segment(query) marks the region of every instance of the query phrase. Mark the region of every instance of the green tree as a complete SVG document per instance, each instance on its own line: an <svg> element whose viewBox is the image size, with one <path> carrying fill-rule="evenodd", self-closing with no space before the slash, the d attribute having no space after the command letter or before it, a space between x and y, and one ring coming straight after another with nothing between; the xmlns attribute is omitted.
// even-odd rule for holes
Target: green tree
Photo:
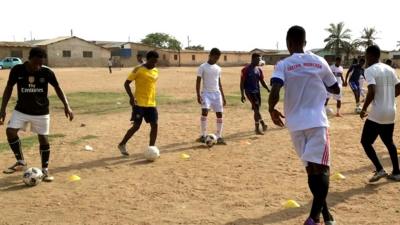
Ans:
<svg viewBox="0 0 400 225"><path fill-rule="evenodd" d="M141 43L153 46L159 48L164 48L168 49L181 50L181 43L174 37L168 34L164 33L151 33L147 35L146 36L145 38L141 40Z"/></svg>
<svg viewBox="0 0 400 225"><path fill-rule="evenodd" d="M352 54L356 54L360 46L360 40L356 39L357 40L354 40L345 44L344 47L344 51L346 55L345 56L345 62L349 62L350 55Z"/></svg>
<svg viewBox="0 0 400 225"><path fill-rule="evenodd" d="M345 26L344 22L341 22L337 24L331 23L328 28L324 29L329 33L329 36L323 41L327 43L326 44L325 49L329 50L333 50L335 53L338 57L345 47L345 46L349 45L351 36L350 35L351 30L346 28L345 30Z"/></svg>
<svg viewBox="0 0 400 225"><path fill-rule="evenodd" d="M378 32L377 31L374 27L370 28L367 27L363 29L361 36L361 40L360 44L365 48L369 48L367 47L374 45L377 38L376 36Z"/></svg>
<svg viewBox="0 0 400 225"><path fill-rule="evenodd" d="M188 50L204 50L204 46L200 45L192 45L194 46L189 46L184 49Z"/></svg>

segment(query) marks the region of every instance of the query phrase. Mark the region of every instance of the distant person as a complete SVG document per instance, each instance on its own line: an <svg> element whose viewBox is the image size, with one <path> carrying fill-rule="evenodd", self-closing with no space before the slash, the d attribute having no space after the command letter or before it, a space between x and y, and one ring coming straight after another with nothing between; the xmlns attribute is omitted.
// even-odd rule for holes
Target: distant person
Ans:
<svg viewBox="0 0 400 225"><path fill-rule="evenodd" d="M334 64L330 67L332 72L335 76L340 89L340 93L338 94L334 94L328 93L328 96L325 103L325 106L327 106L329 101L330 97L333 97L337 102L336 107L337 105L337 111L336 115L337 117L341 117L342 116L340 112L342 95L342 86L344 82L343 73L343 68L341 65L341 57L337 57Z"/></svg>
<svg viewBox="0 0 400 225"><path fill-rule="evenodd" d="M359 84L360 77L364 75L364 69L363 67L365 63L365 59L361 58L358 63L359 64L353 64L349 69L346 74L346 78L345 78L343 86L345 87L349 84L354 94L355 99L356 103L356 112L357 112L361 111L360 102L361 91L360 82ZM349 78L348 80L350 72L351 73L350 80Z"/></svg>
<svg viewBox="0 0 400 225"><path fill-rule="evenodd" d="M17 65L11 69L7 85L4 91L2 104L0 111L0 125L4 124L6 116L6 108L12 93L14 85L17 84L18 98L14 111L7 126L6 132L9 145L13 152L17 161L14 165L5 170L4 173L9 174L26 169L27 165L22 150L21 140L19 139L18 132L26 129L30 123L31 131L38 134L39 146L42 167L42 171L44 175L43 181L50 182L55 179L50 174L48 169L50 156L50 146L48 138L50 126L49 104L48 93L48 84L52 85L58 97L63 102L65 115L71 122L74 116L66 97L58 82L54 73L51 69L43 65L47 56L45 50L35 47L30 50L29 55L29 60L23 64Z"/></svg>
<svg viewBox="0 0 400 225"><path fill-rule="evenodd" d="M387 59L385 62L385 64L389 65L388 66L392 67L392 65L393 63L391 59Z"/></svg>
<svg viewBox="0 0 400 225"><path fill-rule="evenodd" d="M241 92L241 100L243 104L246 100L246 96L252 106L252 110L254 111L255 133L262 136L267 129L267 126L263 120L260 111L261 104L261 100L260 83L268 92L270 91L267 85L264 80L263 70L258 66L261 59L259 54L255 53L251 55L251 63L243 68L241 72L240 88Z"/></svg>
<svg viewBox="0 0 400 225"><path fill-rule="evenodd" d="M226 104L226 101L222 86L221 79L221 67L216 64L221 56L221 52L218 48L214 48L210 50L208 61L202 64L198 69L197 77L196 82L196 87L197 101L201 106L201 135L199 139L196 140L199 142L204 143L207 135L207 118L209 110L212 109L216 114L217 119L216 120L217 130L216 134L217 138L217 144L225 145L226 143L222 137L223 123L223 108ZM202 92L200 90L202 85Z"/></svg>
<svg viewBox="0 0 400 225"><path fill-rule="evenodd" d="M149 146L155 146L158 130L158 112L156 106L156 86L159 74L159 70L155 67L158 61L159 55L156 51L149 51L146 55L146 63L135 67L128 77L124 84L125 89L129 97L132 108L132 112L131 121L133 122L133 126L127 131L124 137L118 146L118 148L123 156L128 156L129 154L126 147L127 142L131 139L134 134L139 130L144 119L146 123L149 123L151 128ZM135 94L133 94L130 85L134 80L135 84Z"/></svg>
<svg viewBox="0 0 400 225"><path fill-rule="evenodd" d="M110 58L109 57L108 62L109 73L112 74L112 69L113 65L112 58Z"/></svg>
<svg viewBox="0 0 400 225"><path fill-rule="evenodd" d="M380 54L380 48L374 45L367 48L366 53L366 60L368 68L365 70L365 74L368 85L368 93L359 117L363 118L367 117L362 133L361 140L362 145L367 155L374 165L376 173L370 178L369 182L375 182L384 177L388 176L388 178L395 181L400 181L400 174L397 149L393 141L393 135L395 123L396 107L396 98L400 93L400 81L396 75L394 69L387 65L379 62ZM378 136L378 134L388 150L391 160L393 168L391 175L388 175L384 169L377 156L373 145ZM372 107L371 112L367 113L368 106L372 103Z"/></svg>
<svg viewBox="0 0 400 225"><path fill-rule="evenodd" d="M139 65L141 65L145 63L145 61L143 59L143 55L140 53L138 53L137 56L137 61Z"/></svg>
<svg viewBox="0 0 400 225"><path fill-rule="evenodd" d="M300 158L303 162L308 175L308 182L313 198L310 214L304 225L320 225L320 217L321 211L326 225L336 224L333 218L329 211L326 200L329 188L330 172L330 147L328 127L329 125L324 105L328 91L335 94L339 94L340 90L337 80L332 73L326 60L310 52L304 53L304 48L306 44L306 33L303 27L297 26L293 26L288 30L286 41L288 49L291 55L285 59L279 62L272 76L271 81L272 86L268 101L269 105L269 110L272 120L277 126L284 127L282 119L286 117L286 124L289 130L296 151ZM283 86L285 88L284 107L285 117L275 108L280 98L280 91ZM276 144L280 144L278 139Z"/></svg>

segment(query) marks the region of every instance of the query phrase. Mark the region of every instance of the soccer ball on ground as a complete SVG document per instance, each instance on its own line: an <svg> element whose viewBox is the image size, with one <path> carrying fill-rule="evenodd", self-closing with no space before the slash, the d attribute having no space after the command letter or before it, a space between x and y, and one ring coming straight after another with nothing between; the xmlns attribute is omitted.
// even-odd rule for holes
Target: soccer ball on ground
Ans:
<svg viewBox="0 0 400 225"><path fill-rule="evenodd" d="M360 114L362 110L362 108L360 107L356 107L355 112L355 113Z"/></svg>
<svg viewBox="0 0 400 225"><path fill-rule="evenodd" d="M327 107L325 108L327 116L333 116L334 114L334 112L332 108Z"/></svg>
<svg viewBox="0 0 400 225"><path fill-rule="evenodd" d="M147 150L145 151L144 156L147 161L153 162L159 158L160 157L160 153L158 148L155 146L149 146Z"/></svg>
<svg viewBox="0 0 400 225"><path fill-rule="evenodd" d="M205 143L209 148L213 146L213 145L217 143L217 136L214 134L208 134L205 139Z"/></svg>
<svg viewBox="0 0 400 225"><path fill-rule="evenodd" d="M23 173L23 182L28 186L35 186L41 183L43 177L43 173L41 169L33 167L28 169Z"/></svg>

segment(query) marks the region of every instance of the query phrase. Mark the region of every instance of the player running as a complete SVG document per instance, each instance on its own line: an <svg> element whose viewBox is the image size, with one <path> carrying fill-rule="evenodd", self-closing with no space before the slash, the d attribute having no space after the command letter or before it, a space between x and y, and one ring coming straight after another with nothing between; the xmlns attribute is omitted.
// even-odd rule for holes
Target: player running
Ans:
<svg viewBox="0 0 400 225"><path fill-rule="evenodd" d="M271 78L272 89L269 98L269 110L273 123L283 128L284 124L281 118L285 118L275 107L279 100L280 89L284 86L285 90L284 105L284 110L286 118L286 123L291 135L292 140L297 153L305 165L308 176L308 181L309 187L314 197L309 218L305 221L304 225L320 225L320 214L322 213L326 225L335 224L334 220L328 209L326 200L329 187L330 159L330 148L328 126L328 121L324 105L328 91L334 94L340 94L340 89L337 80L331 71L327 62L322 58L312 53L304 53L303 49L306 43L306 33L303 27L297 26L293 26L288 30L286 38L287 46L291 56L281 61L277 66Z"/></svg>
<svg viewBox="0 0 400 225"><path fill-rule="evenodd" d="M393 135L395 123L396 107L396 98L400 93L400 81L397 77L394 70L389 66L379 61L380 55L380 48L375 45L367 48L366 55L367 66L369 66L365 71L366 79L368 83L368 91L367 96L360 114L360 118L368 117L364 125L361 140L362 145L367 155L375 166L376 171L372 178L368 181L375 182L384 177L388 176L388 178L396 181L400 181L400 173L398 159L397 149L393 141ZM388 150L392 163L393 169L391 175L388 175L381 164L376 154L373 144L378 136L378 134ZM368 107L372 102L372 108L369 114L367 112Z"/></svg>
<svg viewBox="0 0 400 225"><path fill-rule="evenodd" d="M136 67L130 74L124 84L125 89L130 99L130 103L132 107L132 114L131 121L133 122L133 126L129 129L120 143L119 142L118 148L123 156L129 156L126 146L127 143L140 128L143 120L144 119L146 123L150 123L151 128L149 146L155 146L158 129L158 112L156 106L156 82L157 82L159 73L156 67L159 55L156 51L149 51L146 55L146 62L143 64ZM130 85L135 80L135 94L133 95Z"/></svg>
<svg viewBox="0 0 400 225"><path fill-rule="evenodd" d="M211 108L216 114L217 120L216 119L217 126L217 130L216 134L217 138L217 144L226 144L222 136L223 124L223 108L226 104L226 100L224 94L221 81L221 67L216 64L220 57L221 53L219 49L213 48L210 52L208 61L202 64L198 69L196 84L197 101L201 106L202 110L201 121L201 136L197 141L204 144L207 133L207 120L208 112ZM203 90L200 92L201 85Z"/></svg>
<svg viewBox="0 0 400 225"><path fill-rule="evenodd" d="M364 69L363 67L365 63L365 59L361 58L363 59L360 59L358 64L355 64L350 67L346 74L346 77L344 81L343 86L346 87L348 83L349 84L354 94L355 99L356 103L356 112L357 112L361 111L360 102L361 89L359 81L361 76L364 74ZM352 73L349 80L348 82L348 79L350 73Z"/></svg>
<svg viewBox="0 0 400 225"><path fill-rule="evenodd" d="M22 150L21 140L19 139L18 132L21 130L25 131L28 125L31 124L31 131L38 134L39 146L42 166L42 171L44 175L43 181L50 182L54 180L54 177L50 175L48 170L50 155L50 146L48 138L50 127L49 100L48 97L48 84L52 85L58 97L62 102L64 106L65 115L71 122L74 116L66 97L58 82L54 73L50 68L43 66L44 62L47 57L45 50L35 47L30 50L29 55L29 60L23 64L17 65L11 69L7 85L4 91L2 104L0 111L0 125L3 125L6 117L6 108L12 93L14 85L17 84L18 98L15 108L7 127L6 132L9 145L13 152L17 161L14 165L3 171L5 174L11 174L17 171L25 170L27 166Z"/></svg>
<svg viewBox="0 0 400 225"><path fill-rule="evenodd" d="M338 94L334 94L328 93L328 96L325 103L325 106L327 106L329 101L330 97L333 97L337 102L336 107L337 105L337 111L336 115L337 117L341 117L342 116L340 112L342 95L342 86L344 82L343 75L343 68L341 65L341 57L337 57L335 63L330 67L332 72L335 76L340 89L340 93Z"/></svg>
<svg viewBox="0 0 400 225"><path fill-rule="evenodd" d="M258 66L260 62L260 55L256 53L252 54L251 63L243 68L241 72L240 91L241 89L241 100L243 104L246 100L246 96L252 105L252 109L254 112L255 129L255 133L259 135L264 135L264 133L267 129L267 126L263 120L260 112L261 102L260 83L268 92L270 91L267 85L264 80L263 70ZM259 128L261 123L261 129Z"/></svg>

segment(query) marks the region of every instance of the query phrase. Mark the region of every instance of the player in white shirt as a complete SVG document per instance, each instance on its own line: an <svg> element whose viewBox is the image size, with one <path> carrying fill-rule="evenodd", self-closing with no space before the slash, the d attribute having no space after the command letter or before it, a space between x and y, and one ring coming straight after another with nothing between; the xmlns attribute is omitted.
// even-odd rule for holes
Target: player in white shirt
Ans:
<svg viewBox="0 0 400 225"><path fill-rule="evenodd" d="M216 119L217 126L217 130L216 135L218 144L226 144L222 137L223 121L223 108L226 104L226 101L222 87L221 80L221 68L216 64L220 57L221 53L219 49L213 48L210 52L208 61L202 64L198 69L196 84L197 101L201 106L202 110L201 121L201 135L198 141L204 143L207 132L207 120L208 112L211 108L216 114L217 120ZM201 85L202 87L202 91L200 91Z"/></svg>
<svg viewBox="0 0 400 225"><path fill-rule="evenodd" d="M328 96L325 103L325 106L327 106L330 98L331 97L337 101L336 107L337 105L337 111L336 115L337 117L341 117L342 116L340 112L342 95L342 86L344 81L343 76L343 68L341 65L341 57L337 57L336 60L335 64L334 64L330 67L332 72L335 76L340 89L340 93L338 94L334 94L328 93Z"/></svg>
<svg viewBox="0 0 400 225"><path fill-rule="evenodd" d="M306 34L304 28L297 26L293 26L288 30L286 40L287 46L291 56L279 62L271 78L272 89L269 98L269 110L273 123L283 128L284 124L282 118L286 118L286 124L290 132L295 149L297 153L303 162L308 175L308 181L309 187L314 197L309 218L305 221L304 225L320 225L320 217L321 211L326 225L336 224L328 209L326 201L329 187L330 159L330 149L328 127L328 121L324 105L328 91L335 94L339 94L340 90L336 78L332 73L327 62L322 58L312 53L304 53L303 49L306 43ZM278 111L275 107L279 101L279 94L282 87L285 87L284 108L285 117Z"/></svg>
<svg viewBox="0 0 400 225"><path fill-rule="evenodd" d="M393 141L393 137L396 109L396 98L400 93L400 81L396 75L394 69L387 65L379 62L380 54L380 48L375 45L367 48L366 53L366 60L368 68L365 70L365 74L368 85L368 91L367 96L360 114L360 118L368 117L364 125L361 140L364 149L367 155L373 163L376 169L376 172L370 180L370 182L375 182L384 177L397 181L400 181L400 172L398 158L397 149ZM393 168L391 175L388 175L381 164L374 149L373 144L377 138L379 135L389 152ZM372 107L371 112L367 113L368 106L372 103Z"/></svg>

